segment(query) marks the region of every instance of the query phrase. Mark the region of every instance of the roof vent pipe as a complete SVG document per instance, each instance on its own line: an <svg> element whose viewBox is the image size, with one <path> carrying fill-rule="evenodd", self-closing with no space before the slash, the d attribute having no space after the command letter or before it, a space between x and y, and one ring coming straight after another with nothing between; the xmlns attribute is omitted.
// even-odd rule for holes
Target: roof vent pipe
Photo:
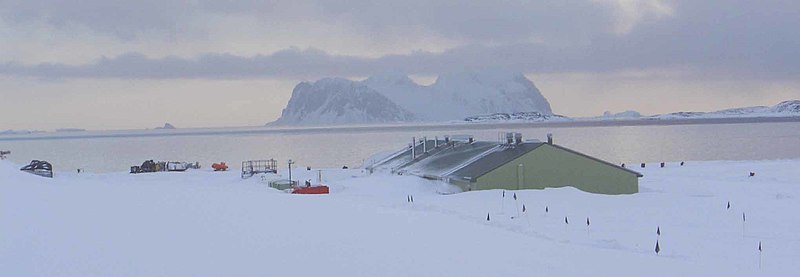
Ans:
<svg viewBox="0 0 800 277"><path fill-rule="evenodd" d="M548 133L547 136L547 143L552 145L553 143L553 137L552 133Z"/></svg>
<svg viewBox="0 0 800 277"><path fill-rule="evenodd" d="M411 158L413 161L416 157L415 149L416 145L416 138L414 137L412 137L411 152Z"/></svg>
<svg viewBox="0 0 800 277"><path fill-rule="evenodd" d="M435 136L434 143L434 148L438 148L438 136Z"/></svg>
<svg viewBox="0 0 800 277"><path fill-rule="evenodd" d="M427 137L423 137L423 153L427 153L428 149L427 151Z"/></svg>

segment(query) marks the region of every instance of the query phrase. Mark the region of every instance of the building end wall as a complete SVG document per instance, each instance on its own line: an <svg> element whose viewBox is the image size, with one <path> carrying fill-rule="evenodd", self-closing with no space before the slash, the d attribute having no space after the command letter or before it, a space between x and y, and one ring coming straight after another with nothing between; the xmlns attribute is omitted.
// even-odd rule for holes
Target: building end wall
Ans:
<svg viewBox="0 0 800 277"><path fill-rule="evenodd" d="M542 145L536 149L480 177L474 182L470 184L470 189L474 190L493 189L540 189L570 186L587 192L603 194L632 194L638 192L638 175L599 161L549 145ZM520 164L523 164L522 170L518 169ZM520 170L522 179L520 184Z"/></svg>

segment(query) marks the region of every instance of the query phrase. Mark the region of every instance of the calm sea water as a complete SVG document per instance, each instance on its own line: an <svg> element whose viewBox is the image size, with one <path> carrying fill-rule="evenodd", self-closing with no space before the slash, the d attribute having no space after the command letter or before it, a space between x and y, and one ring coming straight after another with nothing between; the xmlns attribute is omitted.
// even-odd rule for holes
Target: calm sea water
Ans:
<svg viewBox="0 0 800 277"><path fill-rule="evenodd" d="M375 152L400 149L410 143L412 137L469 134L480 140L496 140L500 132L513 131L522 133L525 139L545 139L547 133L554 133L555 143L614 163L636 164L643 162L702 160L751 160L800 158L800 122L779 123L707 124L694 125L575 127L547 127L524 125L499 128L483 125L452 126L439 128L407 126L392 128L375 128L312 130L297 129L279 132L255 133L227 133L224 129L212 134L174 136L69 138L43 139L0 140L0 150L12 150L9 160L22 164L34 159L42 159L52 162L57 170L72 171L78 168L91 172L128 171L131 165L137 165L148 159L199 162L206 168L213 162L224 161L238 169L242 160L277 158L280 168L286 168L286 160L293 159L299 166L324 167L359 166Z"/></svg>

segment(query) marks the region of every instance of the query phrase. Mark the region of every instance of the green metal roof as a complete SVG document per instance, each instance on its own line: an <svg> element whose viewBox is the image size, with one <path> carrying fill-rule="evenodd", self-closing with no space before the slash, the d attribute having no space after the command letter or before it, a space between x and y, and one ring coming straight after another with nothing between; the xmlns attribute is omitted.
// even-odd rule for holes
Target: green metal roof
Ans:
<svg viewBox="0 0 800 277"><path fill-rule="evenodd" d="M499 144L488 142L474 142L472 143L457 143L450 145L443 146L430 152L426 155L421 156L418 160L403 167L403 170L409 173L421 176L425 175L430 176L444 177L455 168L477 157L481 157L481 154L491 150Z"/></svg>
<svg viewBox="0 0 800 277"><path fill-rule="evenodd" d="M451 173L446 177L474 180L479 177L528 153L545 144L541 142L535 143L526 143L504 146L506 145L500 145L501 148L482 157L478 160L462 167Z"/></svg>
<svg viewBox="0 0 800 277"><path fill-rule="evenodd" d="M469 164L446 176L450 178L455 178L472 181L532 151L546 143L524 143L516 145L512 148L508 148L488 154L477 161ZM551 144L552 147L575 154L580 156L621 170L626 171L639 177L644 177L641 173L625 168L616 165L582 153L563 147L557 145Z"/></svg>
<svg viewBox="0 0 800 277"><path fill-rule="evenodd" d="M546 144L542 142L525 142L518 144L502 144L497 142L477 141L472 143L460 142L452 142L448 144L441 142L437 148L432 147L433 141L428 140L428 152L424 153L421 145L414 147L418 154L416 158L412 161L410 146L376 167L389 168L401 173L422 176L428 178L446 178L472 181ZM639 177L643 177L640 173L604 161L557 145L550 145L556 148L632 173Z"/></svg>

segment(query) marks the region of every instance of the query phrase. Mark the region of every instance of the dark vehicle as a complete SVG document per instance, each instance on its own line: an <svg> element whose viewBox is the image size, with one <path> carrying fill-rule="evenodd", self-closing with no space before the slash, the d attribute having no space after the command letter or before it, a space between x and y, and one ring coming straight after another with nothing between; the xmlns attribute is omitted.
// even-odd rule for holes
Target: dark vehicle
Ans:
<svg viewBox="0 0 800 277"><path fill-rule="evenodd" d="M19 170L33 174L44 177L53 178L52 164L46 161L32 160L30 164L23 167Z"/></svg>
<svg viewBox="0 0 800 277"><path fill-rule="evenodd" d="M156 163L152 160L148 160L144 162L143 162L141 166L132 166L131 168L131 172L129 173L144 173L160 171L158 169L158 164Z"/></svg>

